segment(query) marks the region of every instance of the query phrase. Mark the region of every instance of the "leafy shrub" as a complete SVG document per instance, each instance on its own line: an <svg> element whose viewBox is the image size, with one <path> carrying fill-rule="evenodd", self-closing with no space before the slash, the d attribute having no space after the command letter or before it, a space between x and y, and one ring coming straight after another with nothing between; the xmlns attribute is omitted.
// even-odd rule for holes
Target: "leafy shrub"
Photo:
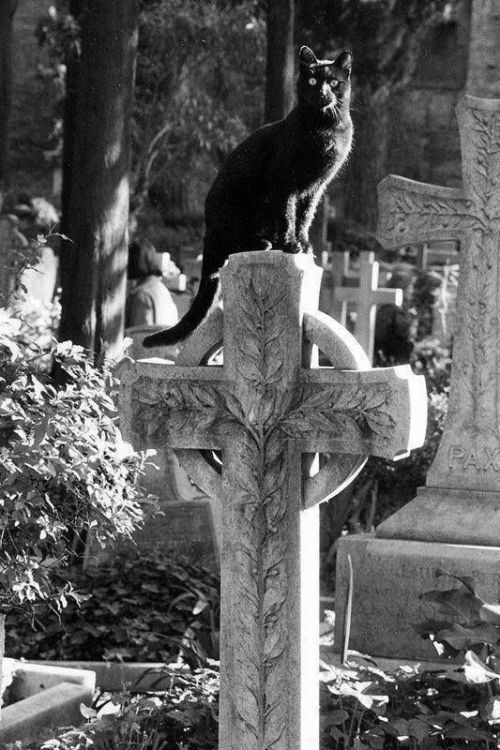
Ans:
<svg viewBox="0 0 500 750"><path fill-rule="evenodd" d="M326 667L321 675L321 750L395 750L401 748L429 750L469 748L484 749L498 747L500 737L494 704L485 712L484 685L477 684L472 675L464 673L461 667L426 670L416 667L402 666L393 673L386 673L374 662L366 658L351 661L343 668Z"/></svg>
<svg viewBox="0 0 500 750"><path fill-rule="evenodd" d="M116 382L108 368L97 369L89 363L82 349L67 342L56 345L50 353L67 375L66 386L57 388L47 373L36 372L24 339L26 328L21 317L0 308L0 526L2 546L0 561L0 612L8 612L14 607L30 607L38 600L50 601L56 608L64 607L68 598L76 596L72 585L60 575L60 568L68 565L75 552L74 539L91 529L102 545L120 535L130 536L142 519L142 512L139 502L143 494L136 483L143 470L146 457L133 451L122 442L116 422L117 416L113 398Z"/></svg>
<svg viewBox="0 0 500 750"><path fill-rule="evenodd" d="M85 660L118 659L126 661L173 661L182 653L184 660L193 666L202 665L208 656L218 656L219 606L219 582L215 575L182 559L167 558L158 549L148 553L136 550L119 554L112 566L73 572L72 581L84 598L79 607L70 601L60 617L44 608L37 610L38 630L33 630L27 620L20 622L18 617L11 616L7 621L6 652L10 656L49 659Z"/></svg>
<svg viewBox="0 0 500 750"><path fill-rule="evenodd" d="M498 747L499 733L494 699L486 710L483 700L484 685L479 685L458 667L428 670L403 665L393 672L386 672L369 658L352 656L346 667L333 667L323 664L320 676L320 745L323 750L398 750L402 748L429 750L471 748L477 750ZM98 697L93 710L86 709L87 725L64 731L56 738L29 746L23 745L15 750L83 750L92 746L96 750L213 750L217 749L218 675L216 665L211 663L210 668L188 672L165 667L158 671L158 691L153 694L116 693ZM160 692L160 681L166 677L170 683L168 690ZM104 714L112 703L113 714Z"/></svg>
<svg viewBox="0 0 500 750"><path fill-rule="evenodd" d="M432 603L444 620L434 617L414 625L415 630L425 639L431 640L439 655L453 658L464 656L471 660L470 652L484 659L488 667L496 665L496 661L500 653L500 605L485 602L477 593L474 578L467 576L458 576L438 570L437 575L450 578L459 585L452 588L429 591L422 594L421 599ZM478 662L472 659L476 667Z"/></svg>

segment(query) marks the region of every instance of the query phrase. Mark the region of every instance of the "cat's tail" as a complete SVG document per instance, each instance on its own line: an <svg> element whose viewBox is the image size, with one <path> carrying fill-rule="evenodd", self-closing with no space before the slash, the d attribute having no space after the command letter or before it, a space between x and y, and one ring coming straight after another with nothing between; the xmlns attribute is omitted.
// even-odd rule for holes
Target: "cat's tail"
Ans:
<svg viewBox="0 0 500 750"><path fill-rule="evenodd" d="M204 319L208 313L216 297L219 285L219 280L218 276L202 278L199 288L190 308L180 321L174 326L149 336L144 339L142 343L147 348L174 344L184 339L196 329Z"/></svg>

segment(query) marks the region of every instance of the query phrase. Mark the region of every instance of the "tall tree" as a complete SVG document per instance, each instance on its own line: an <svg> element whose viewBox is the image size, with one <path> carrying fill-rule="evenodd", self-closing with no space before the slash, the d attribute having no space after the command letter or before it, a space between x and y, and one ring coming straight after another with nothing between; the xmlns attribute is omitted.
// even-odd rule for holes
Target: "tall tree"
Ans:
<svg viewBox="0 0 500 750"><path fill-rule="evenodd" d="M65 243L61 256L62 308L60 332L60 340L69 339L91 351L97 359L105 353L112 357L117 354L122 334L128 248L130 129L137 44L138 0L86 0L81 17L81 55L79 67L72 165L68 171L71 181L63 225L71 241Z"/></svg>
<svg viewBox="0 0 500 750"><path fill-rule="evenodd" d="M72 173L74 158L75 137L77 130L77 113L79 70L81 48L79 36L79 22L84 6L84 0L69 0L68 6L69 16L72 20L71 27L72 31L64 47L64 63L66 67L65 84L65 93L63 105L63 140L62 163L62 186L61 203L63 223L63 232L68 231L64 224L69 217L69 200L72 182Z"/></svg>
<svg viewBox="0 0 500 750"><path fill-rule="evenodd" d="M18 5L18 0L0 0L0 195L4 188L7 180L9 141L9 124L12 96L12 53L13 21Z"/></svg>
<svg viewBox="0 0 500 750"><path fill-rule="evenodd" d="M268 0L267 7L267 46L266 69L265 104L264 120L268 122L283 118L292 107L294 98L294 32L295 0Z"/></svg>

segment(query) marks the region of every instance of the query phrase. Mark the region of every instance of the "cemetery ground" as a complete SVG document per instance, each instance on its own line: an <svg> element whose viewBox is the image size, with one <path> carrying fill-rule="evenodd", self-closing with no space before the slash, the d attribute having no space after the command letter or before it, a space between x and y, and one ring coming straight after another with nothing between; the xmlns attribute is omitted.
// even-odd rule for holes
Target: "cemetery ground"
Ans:
<svg viewBox="0 0 500 750"><path fill-rule="evenodd" d="M2 570L4 581L9 581L17 606L6 601L6 655L34 661L121 665L114 685L102 678L110 669L103 668L90 706L81 708L81 725L38 731L35 740L5 742L6 750L109 748L198 750L218 747L219 640L219 580L213 571L181 558L153 549L121 552L110 564L86 570L59 567L52 602L37 594L50 595L41 571ZM440 592L421 592L441 610L433 622L420 623L422 635L433 638L440 651L454 662L424 665L372 660L369 656L349 652L343 665L327 647L332 633L325 632L320 675L320 748L449 748L498 746L498 720L496 648L500 639L499 610L495 602L485 603L475 593L473 580L450 580ZM80 503L99 500L98 485L92 486L87 468L96 462L95 440L100 439L110 466L103 459L96 469L121 491L116 472L127 481L130 503L120 523L130 533L139 520L132 480L141 469L141 459L135 454L122 456L114 421L114 406L107 393L115 384L109 372L107 384L77 351L60 347L54 353L70 372L72 380L60 391L52 390L46 346L52 321L19 309L14 315L2 318L2 376L7 384L2 403L3 428L9 436L9 451L3 453L3 491L19 500L19 465L36 474L47 500L71 488ZM324 593L330 594L336 538L342 530L367 531L417 493L437 449L445 417L450 364L449 353L427 339L415 348L414 369L425 374L430 397L428 438L424 446L399 463L376 457L338 500L337 512L321 544ZM49 501L40 514L40 497L33 497L33 507L12 503L12 524L37 514L36 534L22 543L43 545L60 554L68 551L66 540L59 537ZM76 463L59 448L72 441L85 460L85 475L74 471ZM41 424L45 431L39 447L17 440ZM109 518L109 509L103 501L101 527L113 538L118 520ZM68 530L76 531L75 518L56 518ZM62 487L53 474L55 460L66 484ZM27 331L38 331L41 348ZM34 628L26 606L33 602ZM127 672L127 665L140 663L139 670ZM75 404L75 388L81 392L80 400ZM8 686L3 704L10 703ZM323 505L326 514L336 506ZM86 528L83 517L77 531ZM16 697L10 686L10 701Z"/></svg>

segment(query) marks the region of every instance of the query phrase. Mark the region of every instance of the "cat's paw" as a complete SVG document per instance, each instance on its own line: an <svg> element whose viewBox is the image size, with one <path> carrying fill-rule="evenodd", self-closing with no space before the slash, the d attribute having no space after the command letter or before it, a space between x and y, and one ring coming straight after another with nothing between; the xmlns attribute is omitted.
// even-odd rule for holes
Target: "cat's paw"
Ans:
<svg viewBox="0 0 500 750"><path fill-rule="evenodd" d="M300 243L296 242L288 242L283 245L283 250L285 253L296 254L301 252L302 250Z"/></svg>
<svg viewBox="0 0 500 750"><path fill-rule="evenodd" d="M307 240L300 240L299 242L300 250L305 254L312 254L313 252L313 247L311 243Z"/></svg>

